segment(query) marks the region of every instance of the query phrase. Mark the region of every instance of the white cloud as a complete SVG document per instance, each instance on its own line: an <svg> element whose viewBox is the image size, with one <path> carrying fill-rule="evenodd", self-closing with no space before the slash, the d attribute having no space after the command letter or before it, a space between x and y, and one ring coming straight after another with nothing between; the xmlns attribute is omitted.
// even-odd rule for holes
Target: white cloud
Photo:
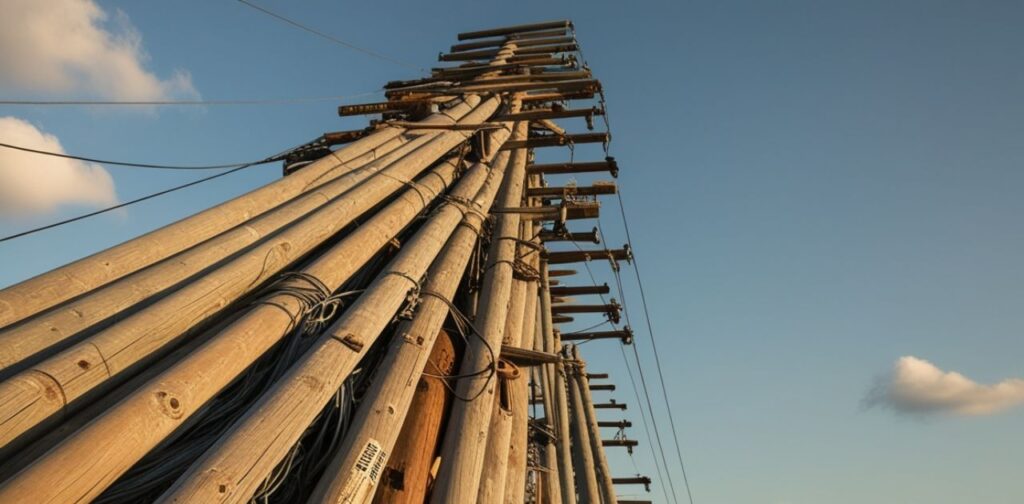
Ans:
<svg viewBox="0 0 1024 504"><path fill-rule="evenodd" d="M884 406L900 413L924 415L940 413L962 415L990 415L1024 403L1024 379L1010 378L993 385L980 384L956 372L943 371L928 361L911 356L904 356L896 362L890 375L881 378L865 399L866 406Z"/></svg>
<svg viewBox="0 0 1024 504"><path fill-rule="evenodd" d="M3 0L0 18L0 87L32 93L64 94L77 97L83 94L109 99L130 100L157 100L183 96L196 97L196 92L187 73L179 71L166 79L161 79L145 69L143 64L148 58L141 44L141 37L122 12L116 11L113 23L106 23L108 15L91 0ZM112 32L104 24L114 24Z"/></svg>
<svg viewBox="0 0 1024 504"><path fill-rule="evenodd" d="M61 205L78 204L97 206L112 204L117 202L113 181L109 173L99 165L69 159L46 156L0 147L0 216L10 216L53 211ZM65 153L57 137L43 132L28 122L14 117L0 117L0 139L7 143L35 149Z"/></svg>

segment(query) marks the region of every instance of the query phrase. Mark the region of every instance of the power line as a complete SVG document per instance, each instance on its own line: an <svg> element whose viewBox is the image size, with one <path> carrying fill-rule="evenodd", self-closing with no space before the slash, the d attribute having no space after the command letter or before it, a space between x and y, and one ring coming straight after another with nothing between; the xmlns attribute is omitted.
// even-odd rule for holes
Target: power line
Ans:
<svg viewBox="0 0 1024 504"><path fill-rule="evenodd" d="M627 357L623 345L619 345L625 367L634 392L641 415L643 425L648 444L651 446L651 453L666 502L670 501L668 492L671 488L673 501L678 503L678 499L672 482L667 460L665 456L653 411L640 365L639 360L637 362L643 385L644 395L648 398L647 405L651 418L650 422L654 425L655 438L651 437L647 416L644 412L644 404L641 400L637 385ZM585 260L584 265L593 285L597 287L597 281L589 262ZM625 305L625 299L622 299L623 311L629 324L628 310ZM601 222L599 217L598 224L601 236L606 236L601 228ZM602 304L607 304L604 294L599 294ZM578 250L584 251L576 241L571 242ZM614 328L618 329L617 324L609 320ZM659 451L663 460L659 463L658 458ZM632 344L635 352L635 339ZM623 297L620 288L620 298ZM664 475L661 473L664 466ZM657 445L653 442L657 439Z"/></svg>
<svg viewBox="0 0 1024 504"><path fill-rule="evenodd" d="M654 411L640 357L635 337L632 345L631 345L636 363L638 373L640 377L643 393L651 416L651 420L658 443L658 448L661 453L662 458L666 467L666 472L669 472L667 458L664 452L663 444L660 437L660 431L657 424L656 415ZM628 310L625 308L626 302L619 271L615 269L614 273L620 298L622 298L623 310L627 323L631 324ZM673 498L678 504L678 499L670 473L669 480L672 492ZM684 482L685 480L685 469L684 471Z"/></svg>
<svg viewBox="0 0 1024 504"><path fill-rule="evenodd" d="M343 100L375 95L383 91L373 91L353 95L335 96L307 97L255 99L221 100L147 100L143 101L95 100L24 100L8 99L0 100L0 105L29 106L221 106L225 105L229 106L289 104L295 104Z"/></svg>
<svg viewBox="0 0 1024 504"><path fill-rule="evenodd" d="M0 238L0 243L88 218L183 189L227 175L247 168L282 160L286 155L295 149L289 149L259 161L235 165L225 165L221 167L229 167L229 170L156 192L122 203L28 230L6 236ZM167 165L141 165L129 163L93 160L88 158L74 157L72 158L111 164L117 164L131 166L160 167L167 167ZM39 152L46 154L56 154L43 151ZM59 155L63 157L70 157L66 155Z"/></svg>
<svg viewBox="0 0 1024 504"><path fill-rule="evenodd" d="M259 165L281 160L278 157L266 158L262 160L242 163L238 163L214 165L171 165L140 163L106 160L37 149L0 142L0 147L12 149L36 154L108 165L156 169L185 170L205 170L235 168Z"/></svg>
<svg viewBox="0 0 1024 504"><path fill-rule="evenodd" d="M664 378L656 345L656 341L637 261L633 256L634 271L640 292L642 305L646 323L650 337L663 397L668 414L675 448L680 465L689 502L693 504L694 500L682 456L676 428L676 424L668 398ZM608 110L603 88L600 92L600 102L604 111L602 118L605 124L609 139L604 145L605 154L610 155L609 149L611 141L610 120L608 114ZM620 212L627 240L631 250L635 251L631 240L629 227L625 212L620 188L616 193L619 202ZM634 342L633 349L648 405L650 408L650 402L638 351ZM625 315L629 324L629 317L619 271L615 269L615 275ZM589 67L580 45L576 38L575 28L572 28L572 35L581 59L585 66ZM651 413L656 435L660 439L652 408ZM606 236L602 228L601 235ZM600 218L597 223L600 229ZM667 471L667 460L665 460L666 467ZM665 459L663 452L661 457Z"/></svg>
<svg viewBox="0 0 1024 504"><path fill-rule="evenodd" d="M656 368L659 378L665 403L669 418L674 444L681 469L690 504L694 503L681 451L676 428L676 424L668 397L658 351L656 345L656 339L651 320L637 260L634 254L633 261L634 269L641 297L641 301L656 363ZM627 241L631 250L636 251L632 243L620 188L616 193L618 198L619 206ZM618 278L618 272L616 272L617 281L619 281L620 296L623 296L621 282Z"/></svg>
<svg viewBox="0 0 1024 504"><path fill-rule="evenodd" d="M154 193L143 196L139 198L95 211L70 218L0 238L0 242L11 240L31 234L56 227L74 222L98 215L163 195L224 176L257 165L255 164L247 164L210 176L206 177Z"/></svg>
<svg viewBox="0 0 1024 504"><path fill-rule="evenodd" d="M242 4L257 10L291 25L302 30L320 37L347 48L361 52L370 56L421 72L422 68L393 58L374 51L369 49L364 48L342 40L335 37L302 24L289 18L266 9L247 0L237 0Z"/></svg>

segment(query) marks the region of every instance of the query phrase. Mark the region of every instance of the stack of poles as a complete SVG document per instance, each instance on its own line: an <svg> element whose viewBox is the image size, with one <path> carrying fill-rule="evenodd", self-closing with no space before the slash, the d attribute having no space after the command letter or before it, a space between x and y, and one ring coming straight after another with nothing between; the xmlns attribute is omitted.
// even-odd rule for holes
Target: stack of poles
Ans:
<svg viewBox="0 0 1024 504"><path fill-rule="evenodd" d="M525 502L528 479L529 395L531 375L543 397L544 427L554 435L542 448L545 467L535 473L538 503L615 502L596 424L579 357L563 349L552 320L549 269L540 239L541 223L528 208L542 206L541 198L527 196L527 189L543 187L543 175L528 172L530 120L499 120L520 113L524 103L579 96L579 71L558 82L542 65L559 65L553 53L572 49L567 45L545 46L544 37L567 33L569 22L553 22L460 34L460 40L499 36L490 62L466 64L436 73L471 76L450 86L457 97L417 123L381 123L372 133L272 183L180 221L0 291L0 461L0 502L80 502L94 499L154 449L170 443L207 410L203 408L299 326L324 300L295 295L313 289L334 293L392 247L403 232L415 230L371 283L292 366L159 498L164 502L246 502L254 496L410 299L411 316L397 324L349 428L312 493L311 502L371 502L403 428L418 419L409 415L418 386L450 314L473 256L490 222L490 239L474 303L472 329L453 377L453 399L445 426L437 414L433 437L441 459L408 502L459 502ZM563 355L562 363L549 362L524 371L500 355L502 346ZM396 99L436 102L436 97L411 94ZM469 145L475 146L470 167L465 161Z"/></svg>

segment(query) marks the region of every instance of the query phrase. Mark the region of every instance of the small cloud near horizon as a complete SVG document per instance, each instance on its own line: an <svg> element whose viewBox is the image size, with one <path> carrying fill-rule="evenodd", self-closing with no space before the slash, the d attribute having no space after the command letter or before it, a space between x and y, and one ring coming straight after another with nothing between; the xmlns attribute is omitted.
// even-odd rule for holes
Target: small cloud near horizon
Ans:
<svg viewBox="0 0 1024 504"><path fill-rule="evenodd" d="M926 360L911 356L904 356L897 360L891 372L877 379L875 386L869 391L863 401L865 407L886 407L897 413L920 416L941 414L965 416L979 416L995 414L1024 403L1024 379L1010 378L992 385L978 383L957 372L943 370Z"/></svg>

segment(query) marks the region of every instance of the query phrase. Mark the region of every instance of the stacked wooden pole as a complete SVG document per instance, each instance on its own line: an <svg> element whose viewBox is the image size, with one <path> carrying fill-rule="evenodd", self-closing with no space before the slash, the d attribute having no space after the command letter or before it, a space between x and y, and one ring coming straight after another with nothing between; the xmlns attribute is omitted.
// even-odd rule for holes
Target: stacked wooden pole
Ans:
<svg viewBox="0 0 1024 504"><path fill-rule="evenodd" d="M0 291L0 498L0 502L68 502L138 500L169 502L244 502L271 497L286 481L298 482L291 498L326 503L415 502L555 503L616 502L589 382L577 349L563 346L557 326L569 313L617 320L618 304L574 305L568 296L607 295L608 286L551 286L574 270L551 271L548 265L597 260L629 260L629 250L579 249L577 241L601 242L597 232L570 232L566 223L599 215L598 196L616 192L614 183L548 185L547 176L618 170L615 161L534 164L534 149L609 141L606 133L569 134L554 119L586 119L588 130L605 109L603 102L569 110L561 102L598 96L602 87L575 55L578 47L570 21L557 21L464 33L441 60L463 63L433 70L428 78L388 83L385 103L343 105L339 115L383 114L383 118L332 153L323 144L289 159L284 178L157 230ZM323 412L340 411L334 434L321 455L304 452L306 439L331 419ZM255 375L266 383L225 412L223 408ZM624 337L629 328L567 335L567 339ZM142 477L143 493L116 493ZM151 457L171 453L174 467L162 467ZM344 400L339 394L349 382L361 385ZM192 445L197 430L208 434L206 445Z"/></svg>

